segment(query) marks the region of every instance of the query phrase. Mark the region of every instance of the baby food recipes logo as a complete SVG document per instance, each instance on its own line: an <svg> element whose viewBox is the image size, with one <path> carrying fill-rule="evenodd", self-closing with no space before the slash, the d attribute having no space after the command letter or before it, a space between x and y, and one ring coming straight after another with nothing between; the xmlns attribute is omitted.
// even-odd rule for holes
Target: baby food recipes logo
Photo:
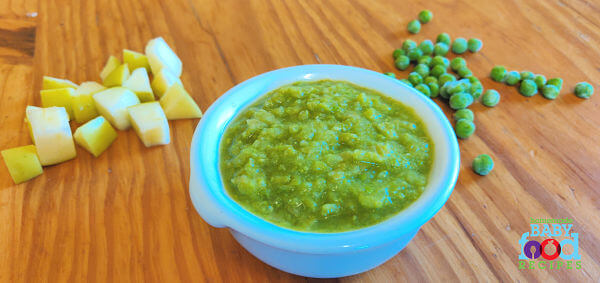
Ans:
<svg viewBox="0 0 600 283"><path fill-rule="evenodd" d="M564 219L549 219L541 218L537 219L531 218L530 223L531 231L523 233L519 242L520 246L519 265L519 269L546 269L550 270L571 269L582 269L581 256L579 253L578 233L573 233L573 220L568 218Z"/></svg>

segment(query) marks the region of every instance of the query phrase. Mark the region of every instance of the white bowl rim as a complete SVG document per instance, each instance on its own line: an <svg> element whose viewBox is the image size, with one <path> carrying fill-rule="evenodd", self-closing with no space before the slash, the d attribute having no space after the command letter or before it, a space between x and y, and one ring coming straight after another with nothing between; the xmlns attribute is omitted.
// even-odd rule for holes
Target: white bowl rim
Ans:
<svg viewBox="0 0 600 283"><path fill-rule="evenodd" d="M438 212L448 199L457 181L460 163L460 154L456 137L451 125L441 109L429 98L399 81L377 72L351 66L318 64L320 65L303 65L284 68L264 73L249 79L231 88L211 105L196 128L191 144L190 159L190 196L197 211L205 221L216 227L228 227L273 247L297 252L318 254L339 253L373 247L390 242L411 231L418 229ZM223 133L229 122L235 118L241 110L271 90L290 83L303 80L311 81L324 79L341 80L369 88L351 79L343 79L347 75L375 81L392 88L389 92L381 91L384 95L394 98L393 89L399 90L415 98L427 108L435 119L427 122L420 112L415 111L425 123L426 127L438 123L444 139L442 144L434 140L435 150L442 145L448 154L443 160L445 170L433 189L429 183L424 192L417 200L397 214L378 224L346 232L332 233L319 233L298 231L278 226L259 217L248 211L228 196L223 186L219 173L219 149ZM243 103L236 102L239 98L249 100ZM237 111L232 111L230 107L235 107ZM439 158L436 151L435 160ZM427 198L423 199L428 191Z"/></svg>

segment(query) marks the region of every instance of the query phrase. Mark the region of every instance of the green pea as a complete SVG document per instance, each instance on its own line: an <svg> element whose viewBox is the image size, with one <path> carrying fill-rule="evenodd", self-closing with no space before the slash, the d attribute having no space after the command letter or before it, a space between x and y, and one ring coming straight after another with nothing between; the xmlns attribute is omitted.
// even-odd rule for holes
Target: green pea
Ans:
<svg viewBox="0 0 600 283"><path fill-rule="evenodd" d="M430 74L433 76L437 77L441 76L441 75L446 73L446 67L442 65L435 65L431 70Z"/></svg>
<svg viewBox="0 0 600 283"><path fill-rule="evenodd" d="M424 64L418 64L414 69L413 71L418 73L423 77L425 77L429 75L430 70L428 66Z"/></svg>
<svg viewBox="0 0 600 283"><path fill-rule="evenodd" d="M518 72L514 71L511 71L507 73L505 79L505 83L512 86L517 84L520 80L520 75Z"/></svg>
<svg viewBox="0 0 600 283"><path fill-rule="evenodd" d="M444 86L446 83L456 81L456 77L453 75L448 73L444 73L438 77L438 82L440 86Z"/></svg>
<svg viewBox="0 0 600 283"><path fill-rule="evenodd" d="M478 174L484 176L490 173L494 167L494 163L492 159L489 155L485 154L481 154L474 159L472 165L473 171Z"/></svg>
<svg viewBox="0 0 600 283"><path fill-rule="evenodd" d="M413 87L412 83L407 79L400 79L399 81L411 87Z"/></svg>
<svg viewBox="0 0 600 283"><path fill-rule="evenodd" d="M447 92L452 95L456 93L468 91L470 89L471 85L466 79L462 79L457 81L452 82L447 85Z"/></svg>
<svg viewBox="0 0 600 283"><path fill-rule="evenodd" d="M382 74L384 74L384 75L394 78L396 77L394 73L388 72Z"/></svg>
<svg viewBox="0 0 600 283"><path fill-rule="evenodd" d="M474 133L475 129L475 125L473 121L472 120L464 119L460 119L456 121L454 129L457 136L458 137L462 139L465 139L469 137Z"/></svg>
<svg viewBox="0 0 600 283"><path fill-rule="evenodd" d="M552 78L547 81L547 84L556 86L560 92L561 88L562 90L563 80L562 78Z"/></svg>
<svg viewBox="0 0 600 283"><path fill-rule="evenodd" d="M467 40L463 38L456 38L452 44L452 52L454 52L456 54L463 54L467 49Z"/></svg>
<svg viewBox="0 0 600 283"><path fill-rule="evenodd" d="M541 92L544 98L548 99L553 100L557 98L559 94L559 88L553 85L545 85L541 87Z"/></svg>
<svg viewBox="0 0 600 283"><path fill-rule="evenodd" d="M408 51L408 56L411 61L416 61L421 57L423 56L422 51L418 48L413 48Z"/></svg>
<svg viewBox="0 0 600 283"><path fill-rule="evenodd" d="M418 15L419 21L424 24L428 23L433 18L433 14L431 11L427 10L422 10Z"/></svg>
<svg viewBox="0 0 600 283"><path fill-rule="evenodd" d="M476 77L472 75L470 76L469 76L464 77L470 81L468 82L475 83L481 83L479 79Z"/></svg>
<svg viewBox="0 0 600 283"><path fill-rule="evenodd" d="M436 83L438 83L438 79L436 77L432 76L428 76L424 78L423 83L427 84L432 83L438 84Z"/></svg>
<svg viewBox="0 0 600 283"><path fill-rule="evenodd" d="M535 75L534 80L534 81L538 87L538 89L542 89L546 84L546 77L538 74L539 75Z"/></svg>
<svg viewBox="0 0 600 283"><path fill-rule="evenodd" d="M478 99L481 95L482 94L484 89L482 84L478 81L476 82L471 83L470 91L469 91L471 95L472 95L474 99Z"/></svg>
<svg viewBox="0 0 600 283"><path fill-rule="evenodd" d="M472 121L474 121L474 113L469 109L465 108L456 111L453 116L456 121L460 119L466 119Z"/></svg>
<svg viewBox="0 0 600 283"><path fill-rule="evenodd" d="M461 67L456 71L458 75L462 78L473 75L472 74L472 73L466 66L462 66L464 67Z"/></svg>
<svg viewBox="0 0 600 283"><path fill-rule="evenodd" d="M412 49L417 48L417 43L414 41L410 39L408 39L403 42L402 49L407 52Z"/></svg>
<svg viewBox="0 0 600 283"><path fill-rule="evenodd" d="M430 97L433 98L437 97L439 94L439 86L437 82L430 82L426 84L429 87L430 91Z"/></svg>
<svg viewBox="0 0 600 283"><path fill-rule="evenodd" d="M473 103L473 98L470 93L464 92L458 92L460 93L455 93L451 95L449 102L450 107L455 110L467 108L469 106Z"/></svg>
<svg viewBox="0 0 600 283"><path fill-rule="evenodd" d="M577 83L575 89L575 94L577 97L586 99L590 98L594 91L594 89L592 85L590 83L586 82L579 82L581 83Z"/></svg>
<svg viewBox="0 0 600 283"><path fill-rule="evenodd" d="M422 83L423 78L422 77L419 73L415 72L411 72L408 77L408 79L411 83L414 86L419 84Z"/></svg>
<svg viewBox="0 0 600 283"><path fill-rule="evenodd" d="M449 46L448 45L444 43L439 42L434 45L434 53L435 55L446 56L449 50Z"/></svg>
<svg viewBox="0 0 600 283"><path fill-rule="evenodd" d="M482 102L482 104L488 107L493 107L497 105L499 103L500 99L500 94L495 90L491 89L489 90L488 90L483 94L481 102Z"/></svg>
<svg viewBox="0 0 600 283"><path fill-rule="evenodd" d="M424 55L425 56L422 56L417 60L418 64L424 64L431 67L432 57Z"/></svg>
<svg viewBox="0 0 600 283"><path fill-rule="evenodd" d="M394 60L398 58L399 56L404 55L406 54L404 50L402 49L395 49L393 53L393 56Z"/></svg>
<svg viewBox="0 0 600 283"><path fill-rule="evenodd" d="M430 63L434 66L439 65L441 65L447 68L449 65L449 59L445 57L438 55L434 57L433 56L432 63Z"/></svg>
<svg viewBox="0 0 600 283"><path fill-rule="evenodd" d="M466 61L464 58L460 57L456 57L450 61L450 66L452 70L456 71L460 68L462 67L466 67Z"/></svg>
<svg viewBox="0 0 600 283"><path fill-rule="evenodd" d="M522 81L520 86L519 91L523 96L530 97L536 94L537 94L538 91L536 83L532 80L531 79L527 79Z"/></svg>
<svg viewBox="0 0 600 283"><path fill-rule="evenodd" d="M472 38L468 40L468 50L473 53L480 51L482 47L482 42L480 39L474 38Z"/></svg>
<svg viewBox="0 0 600 283"><path fill-rule="evenodd" d="M431 40L425 40L419 45L419 49L421 49L422 53L426 55L430 55L433 53L434 45Z"/></svg>
<svg viewBox="0 0 600 283"><path fill-rule="evenodd" d="M417 20L413 20L409 22L407 28L410 33L415 34L419 33L419 32L421 28L421 23Z"/></svg>
<svg viewBox="0 0 600 283"><path fill-rule="evenodd" d="M490 76L494 81L498 82L502 82L504 79L507 73L507 71L505 67L500 65L496 65L491 71Z"/></svg>
<svg viewBox="0 0 600 283"><path fill-rule="evenodd" d="M397 69L402 70L406 70L410 64L410 60L408 56L402 55L395 60L395 65Z"/></svg>
<svg viewBox="0 0 600 283"><path fill-rule="evenodd" d="M532 72L528 71L522 71L520 74L521 80L529 79L534 80L534 74Z"/></svg>
<svg viewBox="0 0 600 283"><path fill-rule="evenodd" d="M451 38L448 33L442 33L437 36L436 43L443 43L447 45L448 47L451 43Z"/></svg>
<svg viewBox="0 0 600 283"><path fill-rule="evenodd" d="M428 86L422 83L421 83L417 85L416 84L415 89L416 89L423 94L429 97L430 97L430 90Z"/></svg>

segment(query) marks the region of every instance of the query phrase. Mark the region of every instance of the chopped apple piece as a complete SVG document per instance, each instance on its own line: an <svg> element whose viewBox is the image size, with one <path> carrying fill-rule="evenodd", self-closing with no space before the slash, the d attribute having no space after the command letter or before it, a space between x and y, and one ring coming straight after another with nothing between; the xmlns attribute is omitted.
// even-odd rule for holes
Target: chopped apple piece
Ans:
<svg viewBox="0 0 600 283"><path fill-rule="evenodd" d="M107 87L122 86L122 85L128 78L130 74L129 67L128 69L128 64L124 63L126 64L122 64L115 69L107 76L105 80L103 80L103 85Z"/></svg>
<svg viewBox="0 0 600 283"><path fill-rule="evenodd" d="M167 68L162 68L154 77L151 84L152 89L159 98L163 96L167 89L175 83L177 82L181 83L180 79L172 74Z"/></svg>
<svg viewBox="0 0 600 283"><path fill-rule="evenodd" d="M72 101L74 92L74 88L57 88L55 89L51 89L41 90L40 92L42 104L43 107L50 107L54 106L59 107L64 107L69 117L69 119L73 117L72 105Z"/></svg>
<svg viewBox="0 0 600 283"><path fill-rule="evenodd" d="M148 73L151 71L146 55L145 55L141 53L126 49L124 49L123 52L123 62L128 64L130 69L133 70L144 67Z"/></svg>
<svg viewBox="0 0 600 283"><path fill-rule="evenodd" d="M157 145L169 144L170 140L170 133L168 121L163 110L158 102L149 102L129 107L128 110L131 120L131 122L135 131L146 147Z"/></svg>
<svg viewBox="0 0 600 283"><path fill-rule="evenodd" d="M75 120L78 123L84 123L98 116L98 114L92 95L107 88L96 82L84 82L76 89L73 95L72 104L72 109Z"/></svg>
<svg viewBox="0 0 600 283"><path fill-rule="evenodd" d="M93 95L97 110L103 116L115 127L120 130L127 130L131 125L127 109L128 107L141 103L135 93L123 87L113 87L97 93Z"/></svg>
<svg viewBox="0 0 600 283"><path fill-rule="evenodd" d="M56 78L47 76L43 76L43 81L42 90L52 89L65 88L77 88L77 85L69 80Z"/></svg>
<svg viewBox="0 0 600 283"><path fill-rule="evenodd" d="M121 65L121 61L116 57L111 55L108 59L100 74L100 77L103 82L108 76L110 74L118 67Z"/></svg>
<svg viewBox="0 0 600 283"><path fill-rule="evenodd" d="M181 83L176 83L171 86L161 98L160 103L166 115L169 120L177 119L198 118L202 118L202 113L200 109L191 96L186 92Z"/></svg>
<svg viewBox="0 0 600 283"><path fill-rule="evenodd" d="M146 102L154 100L154 95L151 87L149 78L147 72L145 68L138 68L132 72L129 78L123 83L123 87L127 88L134 92L138 97L141 102Z"/></svg>
<svg viewBox="0 0 600 283"><path fill-rule="evenodd" d="M13 148L1 151L4 161L15 184L22 183L42 174L43 170L37 155L35 146L33 145L24 146Z"/></svg>
<svg viewBox="0 0 600 283"><path fill-rule="evenodd" d="M76 130L73 136L76 142L96 157L97 157L109 147L117 137L117 133L107 120L103 116L98 116L76 129Z"/></svg>
<svg viewBox="0 0 600 283"><path fill-rule="evenodd" d="M56 107L42 108L31 106L27 106L26 111L26 117L30 124L33 135L34 142L40 162L43 166L57 164L75 157L76 153L69 123L68 115L64 107Z"/></svg>
<svg viewBox="0 0 600 283"><path fill-rule="evenodd" d="M149 41L145 48L145 52L150 66L153 74L157 74L161 69L166 68L170 70L176 77L180 77L182 70L182 62L165 41L162 37L158 37Z"/></svg>

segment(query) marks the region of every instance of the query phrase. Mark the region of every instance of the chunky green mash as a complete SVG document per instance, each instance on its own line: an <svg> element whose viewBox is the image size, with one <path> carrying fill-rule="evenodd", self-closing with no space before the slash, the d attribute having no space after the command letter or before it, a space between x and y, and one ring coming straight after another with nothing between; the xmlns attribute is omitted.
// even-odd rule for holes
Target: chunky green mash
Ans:
<svg viewBox="0 0 600 283"><path fill-rule="evenodd" d="M221 171L226 189L230 196L248 210L275 224L296 230L318 232L337 232L351 230L375 224L397 213L417 199L426 185L433 158L433 145L425 130L423 123L412 109L375 91L367 89L342 81L318 81L314 82L300 82L274 90L243 111L227 128L221 146Z"/></svg>

